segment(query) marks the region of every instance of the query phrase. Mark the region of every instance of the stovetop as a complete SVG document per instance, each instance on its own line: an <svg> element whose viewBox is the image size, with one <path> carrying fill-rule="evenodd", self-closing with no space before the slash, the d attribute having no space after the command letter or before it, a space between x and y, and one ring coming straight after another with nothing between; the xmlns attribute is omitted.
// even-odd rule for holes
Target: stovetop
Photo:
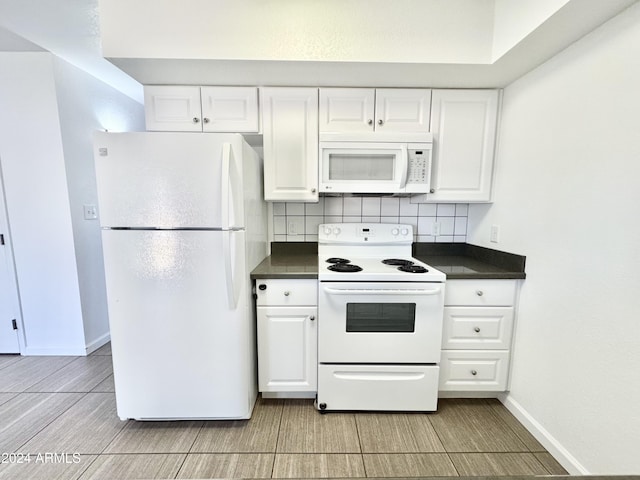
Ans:
<svg viewBox="0 0 640 480"><path fill-rule="evenodd" d="M318 277L320 281L389 281L416 282L444 282L446 278L445 274L434 268L412 257L392 258L381 256L374 256L368 257L358 256L346 258L340 257L325 257L319 257ZM394 260L391 262L383 263L386 260Z"/></svg>
<svg viewBox="0 0 640 480"><path fill-rule="evenodd" d="M319 260L318 277L320 281L387 281L420 282L445 282L446 274L410 256L413 239L413 226L404 224L383 224L345 223L343 224L324 224L319 226L319 235L318 248Z"/></svg>

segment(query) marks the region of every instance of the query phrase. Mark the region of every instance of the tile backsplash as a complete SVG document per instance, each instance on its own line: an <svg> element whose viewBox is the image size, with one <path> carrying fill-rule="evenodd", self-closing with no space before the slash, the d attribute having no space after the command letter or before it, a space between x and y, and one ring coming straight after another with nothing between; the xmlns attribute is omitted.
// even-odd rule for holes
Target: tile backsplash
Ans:
<svg viewBox="0 0 640 480"><path fill-rule="evenodd" d="M318 225L325 223L345 223L352 222L375 223L396 223L413 225L415 242L466 242L468 209L468 204L412 204L409 197L381 197L333 196L320 198L318 203L274 202L273 207L272 227L273 241L299 241L314 242L318 240ZM438 235L434 237L435 229L440 231Z"/></svg>

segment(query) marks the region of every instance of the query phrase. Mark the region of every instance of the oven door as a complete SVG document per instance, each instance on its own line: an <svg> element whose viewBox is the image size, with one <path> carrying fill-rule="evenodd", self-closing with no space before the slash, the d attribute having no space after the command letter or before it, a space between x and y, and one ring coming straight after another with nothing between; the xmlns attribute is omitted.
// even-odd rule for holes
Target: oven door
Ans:
<svg viewBox="0 0 640 480"><path fill-rule="evenodd" d="M444 296L444 283L383 282L320 282L319 296L318 353L320 363L439 363L441 350Z"/></svg>

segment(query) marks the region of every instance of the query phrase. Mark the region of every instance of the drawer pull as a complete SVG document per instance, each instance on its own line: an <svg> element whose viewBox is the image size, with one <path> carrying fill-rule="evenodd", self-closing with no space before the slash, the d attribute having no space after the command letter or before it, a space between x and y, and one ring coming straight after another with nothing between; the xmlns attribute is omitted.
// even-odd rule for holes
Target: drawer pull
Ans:
<svg viewBox="0 0 640 480"><path fill-rule="evenodd" d="M471 370L470 374L471 373L474 377L475 376L477 375L477 371L475 370Z"/></svg>
<svg viewBox="0 0 640 480"><path fill-rule="evenodd" d="M476 326L475 328L474 326L474 332L478 333L482 330L480 328Z"/></svg>
<svg viewBox="0 0 640 480"><path fill-rule="evenodd" d="M315 320L315 316L311 315L313 316L310 316L310 320L313 321Z"/></svg>
<svg viewBox="0 0 640 480"><path fill-rule="evenodd" d="M290 295L290 291L284 291L284 296L288 296Z"/></svg>
<svg viewBox="0 0 640 480"><path fill-rule="evenodd" d="M481 290L477 290L476 293L479 296L483 296L484 292Z"/></svg>

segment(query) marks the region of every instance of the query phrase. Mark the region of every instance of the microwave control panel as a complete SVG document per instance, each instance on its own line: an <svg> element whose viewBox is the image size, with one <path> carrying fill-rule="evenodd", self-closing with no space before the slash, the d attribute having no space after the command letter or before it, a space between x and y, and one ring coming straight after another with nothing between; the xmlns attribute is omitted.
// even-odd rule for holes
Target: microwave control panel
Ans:
<svg viewBox="0 0 640 480"><path fill-rule="evenodd" d="M429 149L408 149L408 158L409 162L408 167L407 184L430 184L431 150Z"/></svg>

